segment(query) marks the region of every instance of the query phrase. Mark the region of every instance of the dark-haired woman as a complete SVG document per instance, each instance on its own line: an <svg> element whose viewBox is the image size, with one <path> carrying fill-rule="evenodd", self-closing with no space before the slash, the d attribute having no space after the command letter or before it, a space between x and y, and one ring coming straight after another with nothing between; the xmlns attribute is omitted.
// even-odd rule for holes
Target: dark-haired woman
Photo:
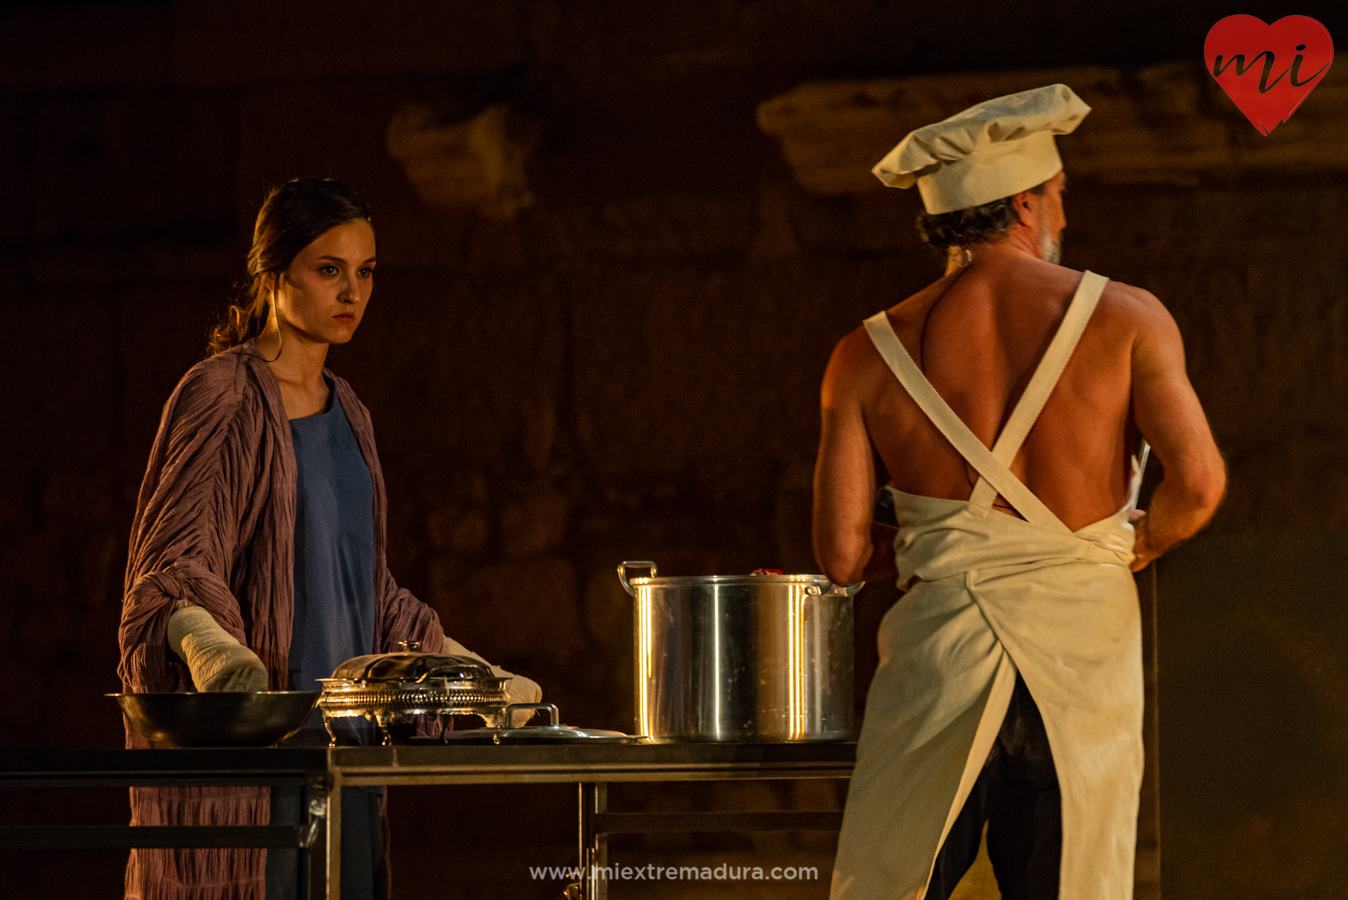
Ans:
<svg viewBox="0 0 1348 900"><path fill-rule="evenodd" d="M323 368L329 345L349 342L361 322L374 285L375 237L364 202L352 187L330 179L294 179L271 193L259 213L249 258L250 294L211 335L211 356L186 373L166 405L140 494L130 542L120 639L120 673L127 692L316 689L315 681L352 656L391 651L404 639L449 652L468 652L445 636L435 613L396 584L385 564L385 491L368 414L346 382ZM126 897L159 900L273 900L294 894L294 855L253 850L134 850L127 870ZM296 798L258 788L132 788L133 824L267 824ZM387 892L379 796L367 793L343 796L343 897L379 898ZM495 670L507 678L512 701L535 702L542 692L530 680ZM148 747L147 741L128 728L128 747Z"/></svg>

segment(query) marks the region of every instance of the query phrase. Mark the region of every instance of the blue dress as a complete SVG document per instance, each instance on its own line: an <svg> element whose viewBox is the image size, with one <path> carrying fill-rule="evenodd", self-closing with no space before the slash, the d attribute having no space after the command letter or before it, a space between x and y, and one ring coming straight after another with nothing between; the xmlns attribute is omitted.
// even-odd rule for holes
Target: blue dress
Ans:
<svg viewBox="0 0 1348 900"><path fill-rule="evenodd" d="M294 618L289 660L291 690L320 690L319 678L329 677L337 666L348 659L373 652L375 631L373 480L332 384L328 382L330 402L325 412L289 421L297 469L294 575ZM383 839L379 813L379 789L346 788L342 795L342 897L354 900L374 900L385 895ZM297 893L298 851L270 849L267 855L266 900L292 900ZM301 816L299 788L272 788L272 824L299 824ZM316 729L323 744L328 742L317 710L300 742L313 742Z"/></svg>

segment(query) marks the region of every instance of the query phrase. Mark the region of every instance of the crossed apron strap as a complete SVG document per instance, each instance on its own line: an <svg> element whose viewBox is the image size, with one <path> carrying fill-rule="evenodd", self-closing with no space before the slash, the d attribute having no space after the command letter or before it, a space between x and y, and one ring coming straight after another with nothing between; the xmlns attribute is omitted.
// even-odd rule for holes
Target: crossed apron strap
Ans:
<svg viewBox="0 0 1348 900"><path fill-rule="evenodd" d="M1062 322L1010 417L993 446L992 453L1000 462L1009 467L1058 382L1096 307L1108 279L1095 273L1085 271ZM996 499L996 491L985 478L980 478L969 501L976 506L990 507Z"/></svg>
<svg viewBox="0 0 1348 900"><path fill-rule="evenodd" d="M970 498L971 505L989 507L999 493L1029 522L1039 527L1060 533L1071 532L1008 468L1057 383L1109 279L1085 271L1063 321L992 450L984 446L933 387L896 336L884 310L865 321L865 328L883 359L908 393L961 455L981 476Z"/></svg>

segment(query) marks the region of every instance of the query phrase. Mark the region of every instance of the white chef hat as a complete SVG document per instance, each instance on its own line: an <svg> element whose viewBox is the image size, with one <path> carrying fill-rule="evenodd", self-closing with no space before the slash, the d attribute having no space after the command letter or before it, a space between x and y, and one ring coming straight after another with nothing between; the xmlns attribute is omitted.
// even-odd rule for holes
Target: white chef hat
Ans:
<svg viewBox="0 0 1348 900"><path fill-rule="evenodd" d="M1091 110L1067 85L1054 84L988 100L934 124L912 131L871 170L886 186L904 188L917 185L927 213L938 214L977 206L1036 187L1063 169L1052 135L1072 133Z"/></svg>

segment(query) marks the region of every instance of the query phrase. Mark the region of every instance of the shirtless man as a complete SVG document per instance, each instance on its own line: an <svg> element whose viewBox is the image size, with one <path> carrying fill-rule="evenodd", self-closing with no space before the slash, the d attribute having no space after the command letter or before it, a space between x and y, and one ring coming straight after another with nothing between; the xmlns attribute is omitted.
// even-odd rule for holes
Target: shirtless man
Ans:
<svg viewBox="0 0 1348 900"><path fill-rule="evenodd" d="M822 386L822 430L815 480L814 537L817 562L835 584L898 575L909 594L888 613L880 635L881 664L871 690L833 885L833 898L944 898L973 860L984 822L1003 897L1129 897L1140 758L1140 655L1131 580L1127 577L1200 529L1213 515L1225 487L1224 466L1185 369L1181 335L1168 311L1145 289L1106 283L1060 374L1022 443L1003 466L1048 509L1036 518L1002 490L984 487L991 513L970 516L976 484L995 474L960 450L899 379L880 347L886 321L906 355L983 448L993 448L1048 350L1075 297L1103 279L1057 265L1066 181L1050 137L1074 129L1089 109L1068 88L1058 85L995 100L913 134L876 168L882 179L902 170L904 145L929 212L919 224L929 243L949 249L946 275L838 342ZM1049 134L1051 178L1026 184L1027 173L998 170L997 146L1009 116L1024 131ZM1145 439L1165 468L1147 513L1129 509L1135 455ZM968 183L940 182L944 165L980 165L982 155L992 156L982 182L1023 187L1002 198L969 197ZM894 489L900 531L872 524L877 483ZM1040 547L1036 521L1055 529L1063 550ZM924 143L941 151L922 157L921 135L953 122L956 128ZM1098 747L1118 748L1102 765L1109 772L1080 775L1100 762ZM1079 707L1095 704L1095 720L1083 726ZM983 562L940 562L970 552ZM978 130L979 113L1002 126ZM950 684L985 671L970 688ZM1022 783L1000 783L1014 767Z"/></svg>

